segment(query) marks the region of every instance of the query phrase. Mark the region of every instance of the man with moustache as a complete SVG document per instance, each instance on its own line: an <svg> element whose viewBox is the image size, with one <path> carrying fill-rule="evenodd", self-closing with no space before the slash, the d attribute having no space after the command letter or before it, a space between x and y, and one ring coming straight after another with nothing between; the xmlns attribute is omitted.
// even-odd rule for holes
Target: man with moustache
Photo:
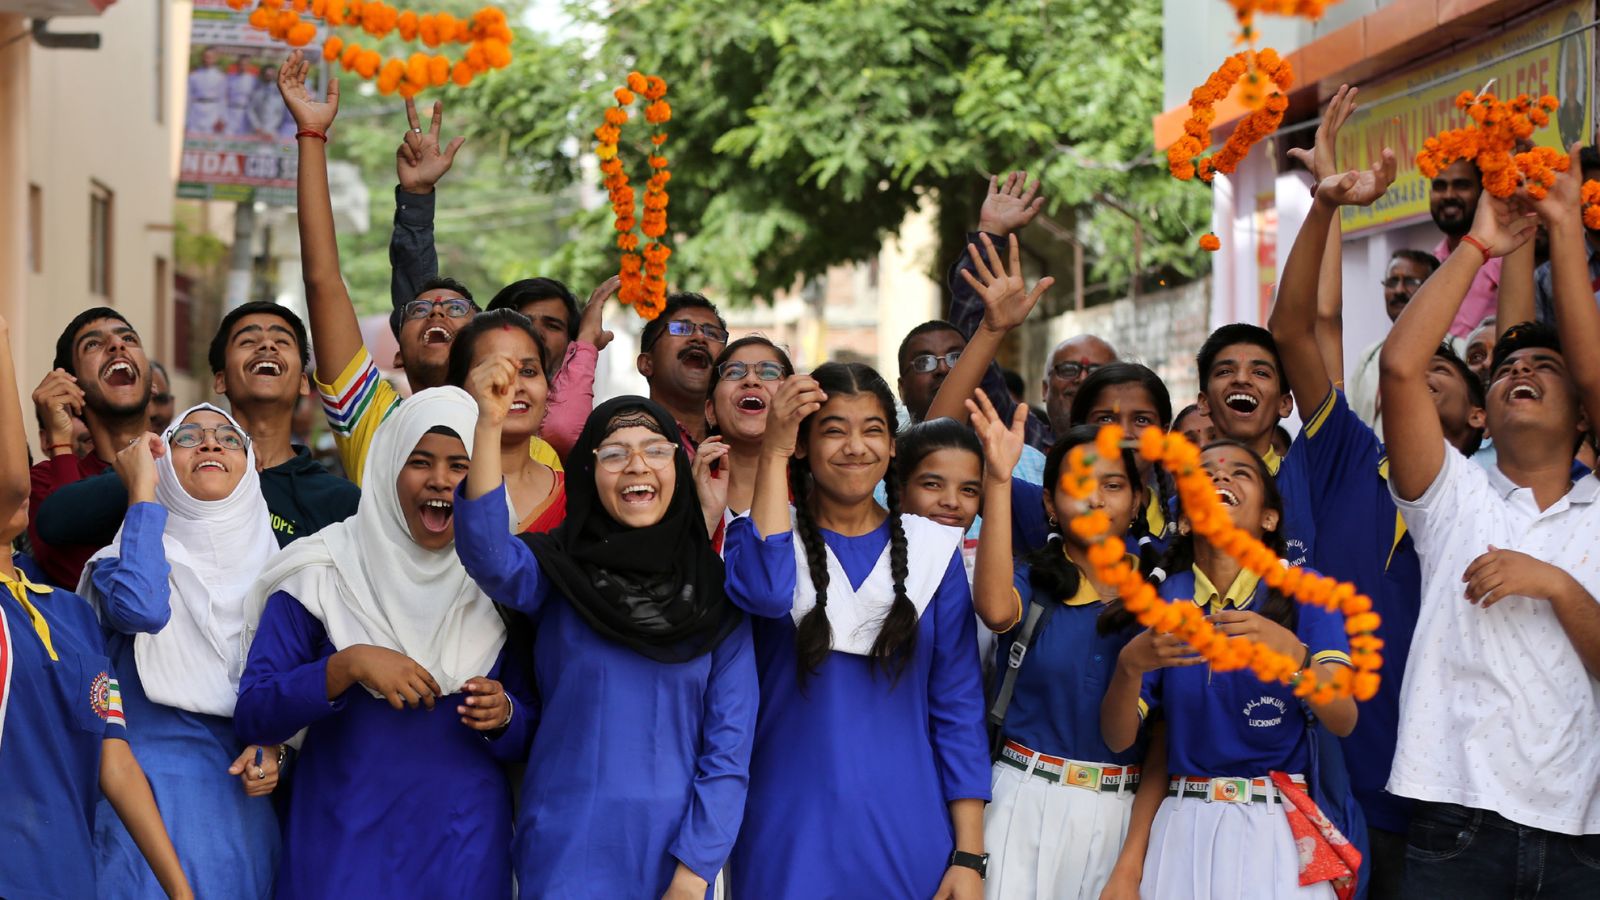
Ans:
<svg viewBox="0 0 1600 900"><path fill-rule="evenodd" d="M966 337L951 323L936 319L917 325L906 334L898 349L898 394L908 413L907 426L924 421L942 384L955 367L968 342Z"/></svg>
<svg viewBox="0 0 1600 900"><path fill-rule="evenodd" d="M680 292L668 296L662 312L644 326L640 340L641 351L636 361L636 369L648 382L650 399L669 410L678 426L682 444L691 455L708 430L705 414L705 401L713 375L711 365L726 345L728 337L726 324L714 304L698 292Z"/></svg>
<svg viewBox="0 0 1600 900"><path fill-rule="evenodd" d="M48 440L41 449L46 458L31 469L30 508L36 509L58 489L110 469L117 452L149 432L150 365L137 332L120 312L106 307L95 307L78 314L64 329L57 342L53 368L31 395ZM35 517L29 522L29 535L36 561L53 583L67 587L77 586L83 565L98 547L86 544L53 544L41 538ZM73 416L81 415L93 439L94 451L81 458L74 453L73 422Z"/></svg>
<svg viewBox="0 0 1600 900"><path fill-rule="evenodd" d="M310 396L309 378L305 370L309 357L304 323L292 311L273 302L255 301L227 313L210 345L208 360L213 373L213 390L228 398L233 415L250 438L260 469L260 487L272 517L273 534L281 547L355 514L360 496L359 487L328 472L304 447L291 444L292 422L301 397ZM129 504L126 488L115 472L107 472L63 487L34 509L38 532L47 542L105 546L114 538Z"/></svg>
<svg viewBox="0 0 1600 900"><path fill-rule="evenodd" d="M1385 277L1381 282L1386 312L1390 322L1394 322L1429 275L1438 268L1439 262L1434 256L1420 251L1403 248L1394 251L1390 258ZM1361 420L1376 430L1379 426L1380 408L1377 389L1378 379L1377 360L1385 339L1381 338L1362 352L1346 384L1346 395L1349 406Z"/></svg>
<svg viewBox="0 0 1600 900"><path fill-rule="evenodd" d="M1457 161L1439 172L1430 183L1430 216L1445 238L1434 248L1433 254L1442 264L1470 231L1482 191L1481 175L1474 162ZM1501 259L1495 258L1479 269L1463 302L1449 329L1449 337L1464 340L1486 317L1495 313L1498 290L1501 278Z"/></svg>

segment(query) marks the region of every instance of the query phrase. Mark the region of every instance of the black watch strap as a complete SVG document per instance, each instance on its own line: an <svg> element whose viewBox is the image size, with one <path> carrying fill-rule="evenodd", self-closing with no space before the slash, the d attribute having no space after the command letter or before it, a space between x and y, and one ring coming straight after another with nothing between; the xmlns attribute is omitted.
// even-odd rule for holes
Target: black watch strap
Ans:
<svg viewBox="0 0 1600 900"><path fill-rule="evenodd" d="M948 866L952 867L957 866L968 868L977 872L982 880L986 877L989 854L974 854L956 850L951 855Z"/></svg>

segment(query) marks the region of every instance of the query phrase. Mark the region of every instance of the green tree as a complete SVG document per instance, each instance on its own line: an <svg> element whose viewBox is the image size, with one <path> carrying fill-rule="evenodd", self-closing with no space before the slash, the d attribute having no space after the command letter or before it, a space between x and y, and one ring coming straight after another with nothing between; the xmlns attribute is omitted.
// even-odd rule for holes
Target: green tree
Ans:
<svg viewBox="0 0 1600 900"><path fill-rule="evenodd" d="M1161 7L1159 0L1044 0L1029 4L987 4L966 0L620 0L570 6L570 13L603 35L597 46L570 41L535 54L520 46L512 68L470 90L479 143L501 149L507 175L550 190L593 176L582 164L612 90L632 68L667 78L674 110L666 152L672 162L670 221L675 248L671 278L677 284L709 286L732 300L765 297L837 263L869 257L924 197L938 203L942 267L974 224L986 173L1020 167L1042 176L1051 204L1046 210L1089 248L1093 276L1123 291L1132 275L1132 223L1113 203L1137 216L1145 229L1144 278L1191 278L1206 265L1193 240L1209 214L1205 187L1174 181L1150 150L1150 118L1160 110ZM545 271L588 285L616 269L608 206L566 217L574 238L545 260ZM642 182L642 148L631 153L635 182ZM645 130L624 128L624 146Z"/></svg>

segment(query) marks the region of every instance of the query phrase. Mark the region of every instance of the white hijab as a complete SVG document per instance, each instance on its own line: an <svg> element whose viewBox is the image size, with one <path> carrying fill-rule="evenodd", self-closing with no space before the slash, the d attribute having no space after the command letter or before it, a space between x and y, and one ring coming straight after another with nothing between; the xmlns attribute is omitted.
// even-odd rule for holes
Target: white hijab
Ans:
<svg viewBox="0 0 1600 900"><path fill-rule="evenodd" d="M134 634L135 661L145 693L154 703L203 714L232 717L243 665L239 639L246 626L245 599L248 589L278 549L256 467L253 446L246 444L244 473L228 497L213 501L195 499L184 489L173 466L170 442L167 453L157 459L156 501L168 511L162 543L169 569L171 619L157 634ZM111 544L94 554L83 572L77 593L97 604L91 576L95 561L121 557L121 529ZM176 417L161 437L165 442L193 414L202 410L217 413L239 428L230 414L211 404L199 404Z"/></svg>
<svg viewBox="0 0 1600 900"><path fill-rule="evenodd" d="M286 547L272 562L252 588L247 604L256 623L269 595L284 590L322 622L336 651L358 644L378 645L404 654L425 668L447 694L456 693L469 678L486 674L498 656L507 632L492 602L470 578L456 556L453 543L435 552L415 544L399 501L396 480L412 451L430 429L444 425L458 434L471 454L477 407L466 391L451 386L424 390L399 404L378 428L367 456L363 490L356 515ZM253 624L243 637L246 650L256 631Z"/></svg>

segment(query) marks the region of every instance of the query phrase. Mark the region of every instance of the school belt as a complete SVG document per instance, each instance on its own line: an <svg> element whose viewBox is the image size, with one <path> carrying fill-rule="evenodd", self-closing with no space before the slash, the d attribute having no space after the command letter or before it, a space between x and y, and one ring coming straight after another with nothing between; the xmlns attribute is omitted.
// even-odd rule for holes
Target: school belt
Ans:
<svg viewBox="0 0 1600 900"><path fill-rule="evenodd" d="M1209 802L1242 803L1283 803L1280 793L1270 778L1217 777L1213 778L1188 777L1175 775L1170 777L1167 796L1203 800ZM1298 784L1305 785L1304 775L1291 775L1291 779Z"/></svg>
<svg viewBox="0 0 1600 900"><path fill-rule="evenodd" d="M1130 791L1138 785L1140 777L1139 766L1114 766L1073 760L1041 754L1013 741L1007 740L998 760L1027 774L1059 785L1075 787L1094 792L1122 793L1125 789Z"/></svg>

